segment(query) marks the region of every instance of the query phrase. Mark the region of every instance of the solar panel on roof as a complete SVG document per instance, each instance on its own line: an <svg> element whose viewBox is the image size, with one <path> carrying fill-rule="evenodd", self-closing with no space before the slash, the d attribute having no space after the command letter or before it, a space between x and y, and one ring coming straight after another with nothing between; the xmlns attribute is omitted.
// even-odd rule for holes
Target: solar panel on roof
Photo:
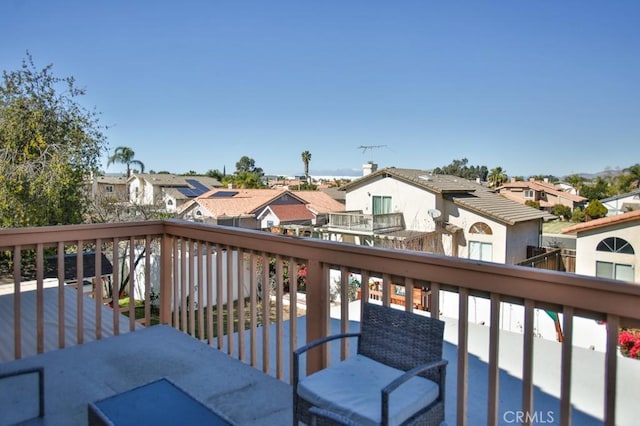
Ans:
<svg viewBox="0 0 640 426"><path fill-rule="evenodd" d="M196 192L200 191L200 195L210 190L210 188L209 188L197 180L195 179L185 179L186 182L193 187L196 191Z"/></svg>
<svg viewBox="0 0 640 426"><path fill-rule="evenodd" d="M238 194L238 191L218 191L209 196L209 198L229 198L234 196Z"/></svg>
<svg viewBox="0 0 640 426"><path fill-rule="evenodd" d="M196 197L199 195L201 195L201 193L193 192L195 191L191 188L187 187L177 187L179 188L175 188L179 191L184 195L189 198Z"/></svg>

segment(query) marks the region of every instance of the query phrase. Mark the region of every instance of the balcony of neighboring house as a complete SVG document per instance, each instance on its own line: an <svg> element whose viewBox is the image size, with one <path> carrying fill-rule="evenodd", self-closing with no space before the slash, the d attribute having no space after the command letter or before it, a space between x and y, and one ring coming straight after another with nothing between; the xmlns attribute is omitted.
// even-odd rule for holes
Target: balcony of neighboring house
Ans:
<svg viewBox="0 0 640 426"><path fill-rule="evenodd" d="M444 414L447 425L505 424L628 425L637 423L636 390L640 375L640 361L620 355L617 336L623 328L640 327L640 286L606 279L401 250L379 248L175 220L147 222L10 229L0 230L3 281L0 285L0 374L31 368L44 369L43 408L45 424L86 424L90 402L110 400L166 379L184 391L191 403L205 408L227 424L292 424L291 351L310 341L339 332L358 329L361 302L369 301L445 320L444 358L448 360ZM0 380L0 424L20 422L23 415L38 414L38 386L33 378ZM326 351L311 351L303 362L308 372L317 371L355 351L355 343L336 344ZM338 216L345 227L358 225L375 229L373 216L348 214ZM91 253L91 267L86 265L86 256L75 256L74 278L64 274L70 253ZM118 415L135 420L143 409L123 401ZM560 325L562 339L544 338L543 327ZM69 282L91 282L91 292L78 292ZM170 413L187 422L194 411L187 408ZM50 259L56 259L56 277L46 278ZM582 330L584 323L602 333L598 337ZM151 415L164 408L156 402ZM102 268L106 258L112 268Z"/></svg>
<svg viewBox="0 0 640 426"><path fill-rule="evenodd" d="M328 230L349 233L353 233L372 236L378 234L404 230L403 217L402 213L376 214L364 214L360 211L350 211L352 212L329 213L329 219L326 228Z"/></svg>

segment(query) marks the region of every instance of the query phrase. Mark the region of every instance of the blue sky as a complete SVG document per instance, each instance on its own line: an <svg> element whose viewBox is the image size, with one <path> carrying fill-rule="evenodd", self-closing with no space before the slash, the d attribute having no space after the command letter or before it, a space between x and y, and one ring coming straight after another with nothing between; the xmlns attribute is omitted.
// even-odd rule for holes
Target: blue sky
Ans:
<svg viewBox="0 0 640 426"><path fill-rule="evenodd" d="M311 175L344 174L371 160L385 166L427 169L446 165L455 159L468 158L470 165L501 166L509 175L566 174L624 168L640 161L640 3L636 0L591 1L551 0L458 1L426 0L167 1L3 0L0 4L0 69L17 70L28 49L39 67L52 63L57 76L72 76L88 91L81 103L100 112L111 151L118 146L130 146L148 169L179 173L224 168L231 173L241 156L248 155L269 174L283 175L302 174L301 151L311 151ZM122 171L123 166L110 166L108 172ZM358 146L381 146L363 152Z"/></svg>

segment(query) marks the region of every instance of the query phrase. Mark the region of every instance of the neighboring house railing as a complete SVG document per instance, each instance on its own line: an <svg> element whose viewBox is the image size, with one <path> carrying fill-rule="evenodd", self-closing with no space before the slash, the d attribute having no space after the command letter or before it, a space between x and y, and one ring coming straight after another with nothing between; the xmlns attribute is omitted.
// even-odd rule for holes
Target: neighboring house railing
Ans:
<svg viewBox="0 0 640 426"><path fill-rule="evenodd" d="M111 259L115 269L111 284L111 305L117 305L122 292L137 295L144 301L144 321L149 324L154 298L158 296L159 321L176 327L280 379L292 368L288 354L306 342L297 342L298 318L294 309L285 310L284 293L288 289L290 300L297 300L298 285L306 281L306 340L311 341L329 334L330 290L333 277L338 276L340 300L349 300L354 273L362 284L373 278L382 283L378 299L387 306L392 301L392 285L405 287L405 309L412 311L419 302L414 300L414 288L426 288L431 294L429 309L434 317L440 317L441 295L452 293L458 298L457 363L449 367L457 370L456 405L458 424L466 424L468 405L469 352L469 300L480 298L490 300L491 318L488 328L488 377L486 385L487 425L499 422L499 360L501 352L515 349L500 347L499 304L506 301L524 306L522 360L522 413L533 413L534 369L546 369L544 365L533 365L534 329L534 309L539 308L562 314L562 327L565 334L560 365L559 424L569 424L572 404L572 330L574 318L580 316L606 322L607 334L604 373L604 418L606 424L615 424L617 379L623 372L618 372L617 337L620 326L640 326L640 287L615 281L423 253L374 248L321 240L290 237L255 231L169 220L152 222L11 229L0 230L0 243L13 280L13 336L0 335L0 345L14 346L14 358L22 358L22 343L33 336L37 341L37 352L44 352L45 323L43 287L44 258L55 252L60 266L64 265L64 253L80 248L96 252L96 271L101 270L102 252ZM83 343L88 322L83 312L89 303L79 291L74 306L75 318L70 320L64 306L58 310L58 347L67 347L64 330L73 321L78 344ZM21 321L21 281L26 274L36 279L37 302L34 322L26 330ZM98 339L103 337L104 324L113 324L114 333L118 334L120 317L118 309L106 317L100 314L105 295L103 285L97 285L96 318L92 319L90 332ZM308 354L307 365L311 372L328 365L328 351L317 350ZM349 312L348 303L341 304L341 330L348 330ZM130 330L136 329L135 308L132 302L128 309ZM234 334L234 323L247 324L247 333ZM233 310L224 309L234 298L246 299ZM361 285L362 300L370 300L369 285ZM77 275L83 275L82 257L78 256ZM341 345L341 354L346 357L349 347L347 341ZM60 283L64 280L63 267L58 267ZM287 334L284 329L285 321L289 321Z"/></svg>
<svg viewBox="0 0 640 426"><path fill-rule="evenodd" d="M352 232L377 233L387 232L404 229L402 213L379 214L381 215L364 214L357 212L346 212L344 213L330 213L327 227L334 229L340 229Z"/></svg>

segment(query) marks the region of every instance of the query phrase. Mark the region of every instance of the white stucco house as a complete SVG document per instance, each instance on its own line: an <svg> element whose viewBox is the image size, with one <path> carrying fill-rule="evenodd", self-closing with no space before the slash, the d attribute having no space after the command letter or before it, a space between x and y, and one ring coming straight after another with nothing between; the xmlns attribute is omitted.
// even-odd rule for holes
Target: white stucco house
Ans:
<svg viewBox="0 0 640 426"><path fill-rule="evenodd" d="M640 284L640 217L640 210L629 212L577 224L564 229L562 233L571 234L576 234L576 273L586 275L638 283Z"/></svg>
<svg viewBox="0 0 640 426"><path fill-rule="evenodd" d="M365 176L346 185L342 188L346 193L346 212L361 216L362 221L370 220L375 223L378 217L396 217L402 220L401 227L389 228L370 235L372 239L393 238L404 238L410 233L410 238L430 240L422 249L442 254L508 264L515 264L527 258L527 246L539 246L543 220L554 218L549 213L517 203L498 194L483 185L459 177L447 175L434 175L427 171L412 169L386 168ZM357 229L350 225L348 230L334 221L327 226L331 232L358 233Z"/></svg>
<svg viewBox="0 0 640 426"><path fill-rule="evenodd" d="M612 216L635 210L640 210L640 188L639 188L627 193L621 194L600 200L601 202L608 210L607 216Z"/></svg>
<svg viewBox="0 0 640 426"><path fill-rule="evenodd" d="M165 208L167 212L176 212L186 202L203 194L212 189L221 187L222 185L217 179L206 176L181 176L170 174L144 174L138 173L133 175L128 179L129 195L129 202L138 205L154 205Z"/></svg>

